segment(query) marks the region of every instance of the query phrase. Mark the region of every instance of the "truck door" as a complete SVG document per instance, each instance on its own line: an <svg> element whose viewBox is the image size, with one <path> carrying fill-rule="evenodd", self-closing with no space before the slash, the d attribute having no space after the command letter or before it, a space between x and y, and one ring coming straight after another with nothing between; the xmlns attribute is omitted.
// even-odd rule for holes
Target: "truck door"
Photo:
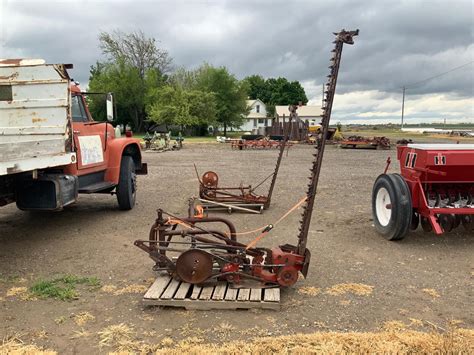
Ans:
<svg viewBox="0 0 474 355"><path fill-rule="evenodd" d="M106 169L105 144L105 127L106 123L100 123L92 121L89 115L85 105L83 96L78 94L73 93L71 101L71 111L73 123L73 133L77 154L77 167L79 170L90 169L90 172L94 172Z"/></svg>

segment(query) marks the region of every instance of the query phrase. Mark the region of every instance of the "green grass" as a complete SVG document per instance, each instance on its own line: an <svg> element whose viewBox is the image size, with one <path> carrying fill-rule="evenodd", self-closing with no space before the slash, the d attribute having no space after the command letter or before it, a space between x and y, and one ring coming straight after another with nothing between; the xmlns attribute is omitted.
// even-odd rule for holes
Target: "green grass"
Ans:
<svg viewBox="0 0 474 355"><path fill-rule="evenodd" d="M20 276L16 275L4 275L0 273L0 283L11 283L19 281L21 278Z"/></svg>
<svg viewBox="0 0 474 355"><path fill-rule="evenodd" d="M41 298L49 298L58 299L64 301L78 299L79 295L76 290L76 285L83 285L96 288L100 285L100 280L95 277L80 277L68 274L49 280L40 280L38 281L30 287L30 292L34 295Z"/></svg>

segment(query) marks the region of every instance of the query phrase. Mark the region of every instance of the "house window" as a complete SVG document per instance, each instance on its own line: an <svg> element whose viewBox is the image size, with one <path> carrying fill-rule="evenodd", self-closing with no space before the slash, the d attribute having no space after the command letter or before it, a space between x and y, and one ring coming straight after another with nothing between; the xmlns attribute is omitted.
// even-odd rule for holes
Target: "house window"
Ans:
<svg viewBox="0 0 474 355"><path fill-rule="evenodd" d="M256 127L257 127L257 119L254 119L253 122L253 126Z"/></svg>
<svg viewBox="0 0 474 355"><path fill-rule="evenodd" d="M256 105L256 113L260 113L260 105Z"/></svg>
<svg viewBox="0 0 474 355"><path fill-rule="evenodd" d="M266 120L262 119L258 119L258 123L260 124L264 124L264 121Z"/></svg>

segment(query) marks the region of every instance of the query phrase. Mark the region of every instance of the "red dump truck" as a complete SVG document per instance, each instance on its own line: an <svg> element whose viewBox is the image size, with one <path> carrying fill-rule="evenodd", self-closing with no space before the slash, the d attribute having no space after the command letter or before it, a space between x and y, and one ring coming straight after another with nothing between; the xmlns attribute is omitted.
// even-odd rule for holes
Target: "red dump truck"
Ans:
<svg viewBox="0 0 474 355"><path fill-rule="evenodd" d="M137 188L136 174L147 174L147 165L143 163L139 140L128 136L122 138L119 130L114 128L110 122L97 122L92 118L86 103L86 93L81 92L79 86L71 80L67 70L72 69L72 65L54 64L45 64L44 60L8 59L0 61L0 207L14 201L21 210L59 210L77 200L79 194L101 193L116 194L120 210L128 210L134 207ZM112 93L104 94L104 105L107 105L107 119L112 122L114 113Z"/></svg>

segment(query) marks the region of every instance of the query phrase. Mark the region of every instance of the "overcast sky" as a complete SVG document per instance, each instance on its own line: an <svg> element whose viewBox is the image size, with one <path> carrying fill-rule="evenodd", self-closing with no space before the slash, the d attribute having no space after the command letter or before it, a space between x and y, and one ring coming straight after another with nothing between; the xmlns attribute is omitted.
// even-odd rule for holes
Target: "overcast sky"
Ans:
<svg viewBox="0 0 474 355"><path fill-rule="evenodd" d="M45 59L51 63L73 63L75 67L71 74L79 82L87 84L90 65L103 58L98 47L98 32L119 29L126 32L140 29L158 40L161 47L168 50L175 66L196 67L205 61L217 66L225 66L240 79L248 75L259 74L265 77L284 77L302 82L311 103L319 105L321 101L321 86L326 80L334 31L361 29L354 45L344 47L332 119L347 122L399 122L400 116L402 87L468 63L465 67L407 89L405 116L409 122L441 121L445 118L452 122L474 122L474 43L474 13L472 1L384 1L380 0L332 1L159 1L124 0L120 1L79 0L46 1L0 0L0 58L32 57Z"/></svg>

